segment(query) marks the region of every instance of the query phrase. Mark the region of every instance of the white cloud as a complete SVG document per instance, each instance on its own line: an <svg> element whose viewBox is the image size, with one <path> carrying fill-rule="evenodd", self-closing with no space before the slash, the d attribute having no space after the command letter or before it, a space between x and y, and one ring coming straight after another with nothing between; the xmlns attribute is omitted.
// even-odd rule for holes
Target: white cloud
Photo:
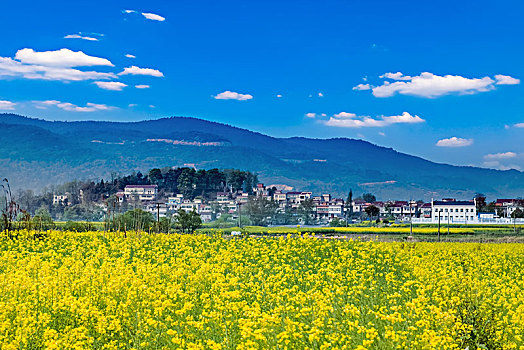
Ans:
<svg viewBox="0 0 524 350"><path fill-rule="evenodd" d="M426 121L418 116L413 116L407 112L403 112L401 115L389 116L381 116L374 118L367 116L358 116L354 113L342 112L329 117L331 118L323 123L328 126L353 128L370 127L383 127L395 124L413 124L422 123Z"/></svg>
<svg viewBox="0 0 524 350"><path fill-rule="evenodd" d="M41 65L48 67L63 67L61 68L69 67L96 66L114 66L110 61L104 58L90 56L81 51L74 51L64 48L59 50L51 51L38 52L28 48L25 48L18 51L15 56L15 59L25 64Z"/></svg>
<svg viewBox="0 0 524 350"><path fill-rule="evenodd" d="M281 98L284 97L280 94L277 94L276 96L277 98Z"/></svg>
<svg viewBox="0 0 524 350"><path fill-rule="evenodd" d="M514 125L514 127L519 128L524 128L524 123L518 123Z"/></svg>
<svg viewBox="0 0 524 350"><path fill-rule="evenodd" d="M436 146L443 147L463 147L472 145L474 141L473 139L469 139L454 137L450 137L452 138L443 139L439 140L436 144Z"/></svg>
<svg viewBox="0 0 524 350"><path fill-rule="evenodd" d="M95 84L100 88L107 90L120 91L122 91L124 87L127 87L127 85L123 83L119 82L111 82L95 81L94 84Z"/></svg>
<svg viewBox="0 0 524 350"><path fill-rule="evenodd" d="M316 113L312 113L310 112L311 113L307 113L304 115L308 118L315 118L317 116Z"/></svg>
<svg viewBox="0 0 524 350"><path fill-rule="evenodd" d="M496 83L496 85L516 85L520 83L520 79L514 78L510 76L504 75L495 75Z"/></svg>
<svg viewBox="0 0 524 350"><path fill-rule="evenodd" d="M165 21L165 18L157 14L152 13L140 12L133 10L124 10L123 12L127 14L135 13L139 13L144 17L147 19L157 21Z"/></svg>
<svg viewBox="0 0 524 350"><path fill-rule="evenodd" d="M151 13L142 13L142 15L146 18L150 20L159 21L165 21L165 18L157 14Z"/></svg>
<svg viewBox="0 0 524 350"><path fill-rule="evenodd" d="M382 132L377 133L381 136L385 136L387 135L383 132Z"/></svg>
<svg viewBox="0 0 524 350"><path fill-rule="evenodd" d="M140 68L136 66L130 66L132 67L127 67L121 72L117 74L120 75L129 75L127 74L134 75L144 75L158 77L164 77L163 73L158 70L149 68Z"/></svg>
<svg viewBox="0 0 524 350"><path fill-rule="evenodd" d="M4 100L0 100L0 110L14 110L16 104L10 101Z"/></svg>
<svg viewBox="0 0 524 350"><path fill-rule="evenodd" d="M223 100L237 100L241 101L245 100L249 100L253 99L253 96L249 94L243 94L235 92L229 91L225 91L221 93L220 93L213 97L216 99Z"/></svg>
<svg viewBox="0 0 524 350"><path fill-rule="evenodd" d="M320 92L318 93L318 97L324 97L324 94Z"/></svg>
<svg viewBox="0 0 524 350"><path fill-rule="evenodd" d="M484 156L484 159L489 160L499 160L515 158L518 155L514 152L504 152L502 153L488 154Z"/></svg>
<svg viewBox="0 0 524 350"><path fill-rule="evenodd" d="M130 104L129 103L128 107L132 108L137 106L137 104L132 104L134 103Z"/></svg>
<svg viewBox="0 0 524 350"><path fill-rule="evenodd" d="M156 108L156 106L151 104L151 105L148 106L151 108Z"/></svg>
<svg viewBox="0 0 524 350"><path fill-rule="evenodd" d="M354 113L342 112L339 113L334 115L335 118L355 118L358 116Z"/></svg>
<svg viewBox="0 0 524 350"><path fill-rule="evenodd" d="M130 58L136 58L136 56L131 54L126 54L125 57Z"/></svg>
<svg viewBox="0 0 524 350"><path fill-rule="evenodd" d="M353 90L370 90L371 88L370 84L358 84L357 86L353 87Z"/></svg>
<svg viewBox="0 0 524 350"><path fill-rule="evenodd" d="M150 85L140 84L142 85L135 85L135 88L140 89L145 89L150 88Z"/></svg>
<svg viewBox="0 0 524 350"><path fill-rule="evenodd" d="M0 77L22 77L28 79L55 80L66 81L99 80L103 80L116 78L115 74L111 73L91 71L82 71L74 68L52 67L41 65L29 64L25 64L7 57L0 57Z"/></svg>
<svg viewBox="0 0 524 350"><path fill-rule="evenodd" d="M72 67L95 66L114 66L111 62L104 58L90 56L80 51L75 52L68 49L62 49L54 51L37 52L32 49L27 48L17 51L14 59L9 57L0 57L0 77L22 77L28 79L55 80L68 81L97 80L105 80L117 77L112 73L92 71L83 71Z"/></svg>
<svg viewBox="0 0 524 350"><path fill-rule="evenodd" d="M520 166L516 165L504 165L499 162L500 161L494 160L492 161L485 161L483 164L484 167L493 168L493 169L502 170L510 170L514 169L517 170L522 171L522 168Z"/></svg>
<svg viewBox="0 0 524 350"><path fill-rule="evenodd" d="M55 106L66 111L77 112L88 112L105 111L115 109L115 107L109 106L103 104L87 103L86 106L79 106L71 103L54 100L48 100L44 101L35 101L35 103L42 107Z"/></svg>
<svg viewBox="0 0 524 350"><path fill-rule="evenodd" d="M396 80L410 80L413 78L410 76L405 76L400 72L393 73L389 72L391 73L386 73L378 77L383 78L384 78Z"/></svg>
<svg viewBox="0 0 524 350"><path fill-rule="evenodd" d="M80 39L90 41L98 41L98 38L91 37L87 36L83 36L79 34L72 34L64 36L65 39Z"/></svg>
<svg viewBox="0 0 524 350"><path fill-rule="evenodd" d="M396 93L400 94L417 96L431 98L437 97L452 93L467 94L488 91L494 89L494 80L488 77L471 79L460 76L451 76L453 75L439 76L425 71L418 76L411 77L404 81L396 81L392 83L386 81L383 85L372 88L373 95L377 97L389 97L395 95ZM403 78L407 78L398 73L389 74L390 80L393 75L398 79Z"/></svg>
<svg viewBox="0 0 524 350"><path fill-rule="evenodd" d="M480 78L468 78L457 75L450 75L440 76L428 72L424 72L417 76L408 76L404 75L400 72L393 73L389 72L380 76L379 78L393 80L393 82L386 80L382 85L369 87L375 97L389 97L398 94L409 95L430 98L434 98L453 93L460 94L471 94L493 90L496 85L512 85L517 84L521 81L509 76L499 75L495 75L494 79L487 76ZM353 88L355 90L367 90L367 84L360 84Z"/></svg>

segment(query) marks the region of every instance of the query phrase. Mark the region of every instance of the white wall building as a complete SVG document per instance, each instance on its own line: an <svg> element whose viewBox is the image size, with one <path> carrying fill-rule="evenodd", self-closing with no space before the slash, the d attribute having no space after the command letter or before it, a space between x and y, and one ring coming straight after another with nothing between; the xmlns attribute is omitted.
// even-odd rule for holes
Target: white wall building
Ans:
<svg viewBox="0 0 524 350"><path fill-rule="evenodd" d="M63 195L54 195L53 198L53 205L70 205L69 200L69 195L67 194Z"/></svg>
<svg viewBox="0 0 524 350"><path fill-rule="evenodd" d="M158 185L127 185L124 190L125 199L129 200L150 201L155 200L158 194Z"/></svg>
<svg viewBox="0 0 524 350"><path fill-rule="evenodd" d="M475 201L466 201L447 200L443 201L432 201L432 223L438 223L440 218L440 223L446 223L449 221L451 223L464 223L478 221Z"/></svg>

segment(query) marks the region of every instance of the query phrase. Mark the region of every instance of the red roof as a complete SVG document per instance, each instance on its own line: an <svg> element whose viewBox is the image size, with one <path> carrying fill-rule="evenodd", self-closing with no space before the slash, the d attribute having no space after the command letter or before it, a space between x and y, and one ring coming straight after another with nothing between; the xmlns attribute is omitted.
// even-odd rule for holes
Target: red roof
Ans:
<svg viewBox="0 0 524 350"><path fill-rule="evenodd" d="M517 199L498 199L497 198L496 203L511 203L517 201Z"/></svg>

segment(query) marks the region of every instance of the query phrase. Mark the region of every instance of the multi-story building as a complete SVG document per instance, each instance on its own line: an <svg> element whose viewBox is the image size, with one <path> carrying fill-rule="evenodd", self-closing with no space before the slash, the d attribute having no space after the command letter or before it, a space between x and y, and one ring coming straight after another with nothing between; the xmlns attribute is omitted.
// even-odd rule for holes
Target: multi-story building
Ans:
<svg viewBox="0 0 524 350"><path fill-rule="evenodd" d="M293 208L297 208L300 204L306 200L311 198L312 192L287 192L286 195L286 199L289 205Z"/></svg>
<svg viewBox="0 0 524 350"><path fill-rule="evenodd" d="M64 194L66 195L54 195L53 198L53 205L62 205L66 206L67 205L71 205L69 198L69 194Z"/></svg>
<svg viewBox="0 0 524 350"><path fill-rule="evenodd" d="M127 185L124 189L124 195L127 200L148 201L152 201L156 200L158 193L158 185Z"/></svg>
<svg viewBox="0 0 524 350"><path fill-rule="evenodd" d="M497 199L495 203L495 207L502 217L511 217L512 213L517 209L520 208L524 208L524 200L520 199Z"/></svg>
<svg viewBox="0 0 524 350"><path fill-rule="evenodd" d="M440 201L432 201L432 222L438 222L463 223L472 222L478 220L477 216L476 205L475 201L459 201L452 199L447 199Z"/></svg>
<svg viewBox="0 0 524 350"><path fill-rule="evenodd" d="M229 193L227 192L217 192L217 194L216 199L219 204L227 204L230 200Z"/></svg>

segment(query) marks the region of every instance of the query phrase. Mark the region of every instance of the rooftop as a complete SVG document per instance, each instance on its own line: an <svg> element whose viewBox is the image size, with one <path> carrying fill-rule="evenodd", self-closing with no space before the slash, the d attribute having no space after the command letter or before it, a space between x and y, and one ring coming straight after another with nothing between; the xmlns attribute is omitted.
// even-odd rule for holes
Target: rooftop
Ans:
<svg viewBox="0 0 524 350"><path fill-rule="evenodd" d="M125 188L156 188L159 186L155 185L126 185Z"/></svg>
<svg viewBox="0 0 524 350"><path fill-rule="evenodd" d="M467 205L468 206L475 206L475 203L472 201L458 201L454 200L456 201L435 201L434 200L433 205L452 206L463 206Z"/></svg>

